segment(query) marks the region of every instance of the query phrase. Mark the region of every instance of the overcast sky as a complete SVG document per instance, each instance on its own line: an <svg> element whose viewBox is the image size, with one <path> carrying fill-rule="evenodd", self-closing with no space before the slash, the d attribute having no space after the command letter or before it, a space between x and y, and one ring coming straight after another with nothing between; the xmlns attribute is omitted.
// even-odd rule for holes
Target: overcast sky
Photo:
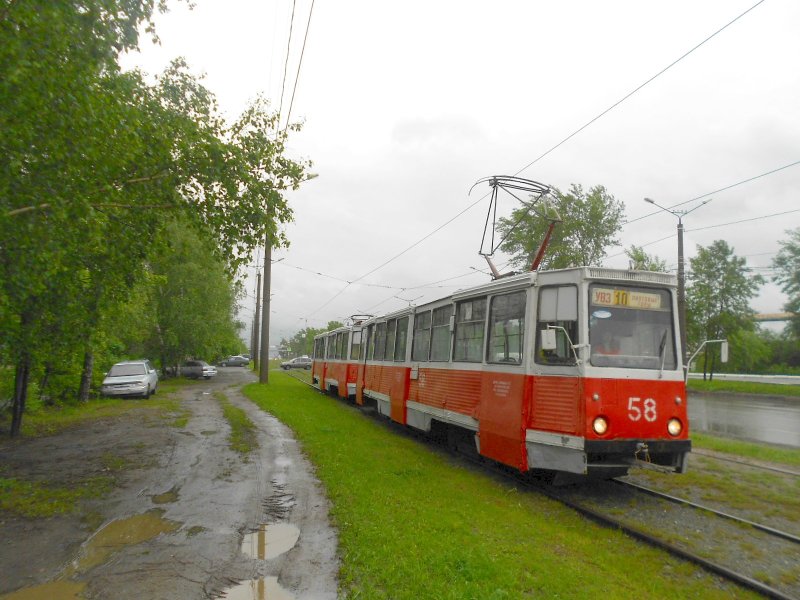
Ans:
<svg viewBox="0 0 800 600"><path fill-rule="evenodd" d="M478 255L488 203L486 184L467 195L477 179L496 174L516 174L567 190L569 184L602 185L624 204L629 225L620 232L621 247L609 249L606 266L628 267L622 250L634 243L665 259L672 270L677 266L676 216L654 210L644 196L669 207L800 161L800 4L794 0L766 0L545 157L541 156L754 5L757 0L585 1L322 1L315 2L290 118L306 124L289 142L291 156L313 160L316 177L288 196L296 218L286 229L292 247L274 251L271 339L273 344L307 326L319 327L357 313L381 314L488 281L485 261ZM233 119L258 92L279 108L292 9L290 0L197 0L193 10L178 2L156 20L161 46L142 40L142 52L122 61L154 74L181 55L217 97L223 111ZM800 227L800 164L708 196L714 200L684 217L687 258L719 238L725 240L764 276L786 230ZM312 1L297 0L282 110L287 114ZM774 284L767 284L752 306L759 312L778 312L786 300ZM246 273L250 298L243 301L242 319L253 319L255 265ZM475 206L408 251L411 246L478 201ZM509 215L515 202L508 196L500 204L500 214ZM701 201L680 205L688 211Z"/></svg>

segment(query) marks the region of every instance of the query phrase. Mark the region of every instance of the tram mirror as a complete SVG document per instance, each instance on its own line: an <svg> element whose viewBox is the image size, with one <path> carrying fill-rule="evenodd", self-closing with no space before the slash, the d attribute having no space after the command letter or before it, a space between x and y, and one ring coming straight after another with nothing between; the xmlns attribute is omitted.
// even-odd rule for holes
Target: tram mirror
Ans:
<svg viewBox="0 0 800 600"><path fill-rule="evenodd" d="M727 363L729 355L729 345L727 340L721 342L721 350L720 348L721 355L720 359L722 363Z"/></svg>
<svg viewBox="0 0 800 600"><path fill-rule="evenodd" d="M557 350L556 330L554 329L542 329L541 332L541 350Z"/></svg>

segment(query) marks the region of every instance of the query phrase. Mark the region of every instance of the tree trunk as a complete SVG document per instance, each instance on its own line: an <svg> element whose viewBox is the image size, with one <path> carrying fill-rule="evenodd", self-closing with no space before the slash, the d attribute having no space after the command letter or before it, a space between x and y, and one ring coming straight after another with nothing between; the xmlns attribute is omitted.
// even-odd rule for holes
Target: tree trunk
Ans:
<svg viewBox="0 0 800 600"><path fill-rule="evenodd" d="M88 399L93 372L94 356L91 350L85 351L83 367L78 394L78 402L86 402Z"/></svg>
<svg viewBox="0 0 800 600"><path fill-rule="evenodd" d="M711 363L711 367L710 372L709 381L713 381L713 377L715 365L716 354L712 352Z"/></svg>
<svg viewBox="0 0 800 600"><path fill-rule="evenodd" d="M15 374L15 385L12 412L11 437L15 437L20 434L22 420L27 396L27 391L30 373L30 356L25 352L20 359L16 367Z"/></svg>

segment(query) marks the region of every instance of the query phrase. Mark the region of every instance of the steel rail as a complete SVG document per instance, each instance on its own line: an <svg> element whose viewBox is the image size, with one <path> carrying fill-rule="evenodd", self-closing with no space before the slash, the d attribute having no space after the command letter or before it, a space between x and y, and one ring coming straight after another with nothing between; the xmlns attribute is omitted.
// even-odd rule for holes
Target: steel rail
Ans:
<svg viewBox="0 0 800 600"><path fill-rule="evenodd" d="M602 525L609 526L620 530L634 538L654 547L664 550L669 554L688 561L706 570L770 598L777 600L797 600L794 596L790 596L761 582L690 552L604 514L561 496L556 492L545 489L541 486L530 486L548 497L564 504L579 513Z"/></svg>
<svg viewBox="0 0 800 600"><path fill-rule="evenodd" d="M614 479L614 483L625 487L629 487L646 494L673 502L677 504L689 506L693 508L709 512L720 517L742 524L744 524L777 537L782 538L800 545L800 537L794 535L790 533L783 531L737 516L685 499L656 490L640 484Z"/></svg>
<svg viewBox="0 0 800 600"><path fill-rule="evenodd" d="M693 448L691 453L718 460L730 462L747 466L754 468L766 470L794 476L800 476L800 472L792 470L774 466L750 462L729 457L720 456L717 454L704 451L700 449Z"/></svg>
<svg viewBox="0 0 800 600"><path fill-rule="evenodd" d="M619 530L635 539L662 550L671 555L694 564L709 572L775 600L797 600L797 598L786 594L761 582L706 559L613 518L586 506L568 499L559 493L540 484L536 484L526 479L518 472L511 473L492 463L480 460L448 447L447 449L454 455L487 469L531 490L535 491L574 510L578 513L601 525ZM304 381L292 373L288 374L316 391L329 395L326 391L316 387L313 383ZM426 439L420 431L418 435L414 435L414 439ZM413 428L410 432L417 433Z"/></svg>

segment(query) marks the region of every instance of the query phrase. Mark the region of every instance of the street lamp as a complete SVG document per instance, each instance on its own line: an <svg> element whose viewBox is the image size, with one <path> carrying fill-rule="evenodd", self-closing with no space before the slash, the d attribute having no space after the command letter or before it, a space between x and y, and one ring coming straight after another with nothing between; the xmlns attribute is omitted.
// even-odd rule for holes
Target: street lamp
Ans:
<svg viewBox="0 0 800 600"><path fill-rule="evenodd" d="M711 197L700 204L688 210L676 210L659 205L653 200L649 198L644 198L645 201L666 212L678 217L677 231L678 243L678 305L680 337L682 352L683 362L686 363L687 350L686 321L685 280L683 239L684 228L682 222L683 217L704 205L712 200Z"/></svg>

